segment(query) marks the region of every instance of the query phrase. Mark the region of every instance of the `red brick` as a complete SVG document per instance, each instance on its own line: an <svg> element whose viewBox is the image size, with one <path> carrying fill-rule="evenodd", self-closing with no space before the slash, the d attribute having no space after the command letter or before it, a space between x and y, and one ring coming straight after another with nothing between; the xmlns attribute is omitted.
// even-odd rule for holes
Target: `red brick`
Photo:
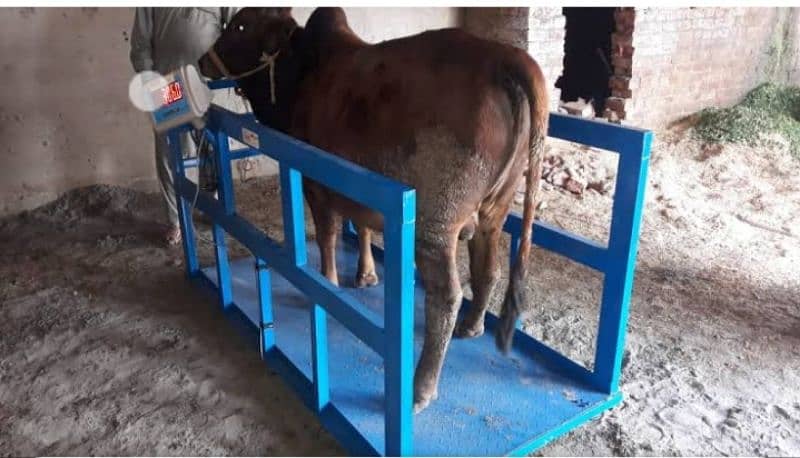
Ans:
<svg viewBox="0 0 800 458"><path fill-rule="evenodd" d="M630 58L633 56L634 50L635 48L632 46L626 46L622 48L621 56L626 58Z"/></svg>
<svg viewBox="0 0 800 458"><path fill-rule="evenodd" d="M632 61L631 57L615 56L612 57L612 65L614 69L614 74L622 76L631 76L632 66Z"/></svg>
<svg viewBox="0 0 800 458"><path fill-rule="evenodd" d="M625 46L631 46L633 42L632 34L620 32L616 32L611 35L611 41L612 47Z"/></svg>
<svg viewBox="0 0 800 458"><path fill-rule="evenodd" d="M632 91L629 89L612 89L612 96L615 97L628 99L632 97Z"/></svg>
<svg viewBox="0 0 800 458"><path fill-rule="evenodd" d="M630 86L630 78L626 77L618 76L614 75L609 80L609 87L613 90L628 90Z"/></svg>
<svg viewBox="0 0 800 458"><path fill-rule="evenodd" d="M618 22L616 24L616 31L622 33L632 33L634 29L634 24L632 23Z"/></svg>
<svg viewBox="0 0 800 458"><path fill-rule="evenodd" d="M609 109L619 113L624 112L625 106L625 99L618 97L608 97L605 106Z"/></svg>
<svg viewBox="0 0 800 458"><path fill-rule="evenodd" d="M615 21L619 24L623 24L632 26L635 21L635 16L636 16L634 8L627 8L623 7L621 8L617 8L614 13Z"/></svg>

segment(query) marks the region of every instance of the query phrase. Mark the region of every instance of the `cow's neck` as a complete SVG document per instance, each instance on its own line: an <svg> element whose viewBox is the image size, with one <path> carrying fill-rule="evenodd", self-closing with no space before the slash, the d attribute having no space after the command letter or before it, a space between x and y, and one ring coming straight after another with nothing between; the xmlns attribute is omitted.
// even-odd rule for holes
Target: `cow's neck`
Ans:
<svg viewBox="0 0 800 458"><path fill-rule="evenodd" d="M263 124L288 134L289 123L292 111L292 100L287 100L289 94L278 92L276 95L276 100L273 104L269 94L269 80L267 76L263 71L245 80L240 81L239 85L250 103L253 113L258 121Z"/></svg>

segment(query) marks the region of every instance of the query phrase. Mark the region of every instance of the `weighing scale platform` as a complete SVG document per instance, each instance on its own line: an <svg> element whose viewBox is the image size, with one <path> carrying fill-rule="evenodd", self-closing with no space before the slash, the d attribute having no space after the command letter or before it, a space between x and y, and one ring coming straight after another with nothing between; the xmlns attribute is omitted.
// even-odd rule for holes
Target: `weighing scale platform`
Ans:
<svg viewBox="0 0 800 458"><path fill-rule="evenodd" d="M620 393L608 395L569 378L531 351L524 341L533 339L518 329L510 354L504 357L496 348L492 330L495 318L487 315L487 332L477 339L453 339L448 351L439 387L439 398L420 414L414 416L414 455L421 456L492 456L529 453L618 403L621 398ZM333 318L328 316L328 342L331 402L334 408L349 421L377 452L384 451L384 379L382 359ZM268 364L288 358L311 384L312 374L310 301L276 272L271 277L276 346L265 358ZM244 316L234 312L240 320L248 319L252 336L260 319L254 258L243 258L230 262L234 304ZM373 288L357 289L352 287L358 256L357 247L340 239L337 258L340 280L347 291L378 314L383 315L383 282ZM418 358L423 339L424 315L424 293L418 281L415 296L415 358ZM308 242L307 247L309 265L319 267L319 255L316 243ZM203 268L204 283L215 288L217 284L216 267ZM383 267L376 258L378 275L383 279Z"/></svg>

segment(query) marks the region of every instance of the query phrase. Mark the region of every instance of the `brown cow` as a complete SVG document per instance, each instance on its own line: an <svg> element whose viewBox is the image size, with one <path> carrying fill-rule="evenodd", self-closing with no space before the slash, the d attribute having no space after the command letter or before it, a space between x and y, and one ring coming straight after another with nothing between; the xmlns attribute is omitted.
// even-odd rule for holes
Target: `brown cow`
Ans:
<svg viewBox="0 0 800 458"><path fill-rule="evenodd" d="M425 339L414 382L414 412L420 412L436 397L440 372L451 336L470 337L482 335L488 300L500 274L497 256L499 236L517 185L527 170L521 243L503 305L497 336L498 346L507 352L523 300L524 280L529 259L535 195L539 187L543 149L548 120L547 95L543 74L534 60L522 50L478 38L458 29L437 30L371 45L361 40L349 27L342 8L318 8L301 29L287 12L278 16L261 9L245 9L239 12L213 47L200 61L201 71L211 78L243 74L277 53L272 84L267 70L242 79L240 85L252 104L257 118L302 140L417 189L416 264L426 287ZM324 275L336 284L335 245L340 216L351 218L360 228L382 230L383 217L309 180L304 187L316 227ZM456 329L456 317L463 298L456 263L456 247L459 236L470 238L469 247L473 307ZM362 258L369 253L369 246L362 243Z"/></svg>

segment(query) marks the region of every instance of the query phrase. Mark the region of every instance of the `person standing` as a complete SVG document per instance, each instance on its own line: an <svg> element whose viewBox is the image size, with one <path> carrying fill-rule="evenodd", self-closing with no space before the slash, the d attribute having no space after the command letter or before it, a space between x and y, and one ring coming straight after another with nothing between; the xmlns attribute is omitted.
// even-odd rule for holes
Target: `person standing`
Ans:
<svg viewBox="0 0 800 458"><path fill-rule="evenodd" d="M196 65L198 60L213 44L221 33L229 19L236 12L234 8L218 7L136 7L131 38L130 60L134 69L137 73L150 70L165 75L184 65L191 64ZM178 244L181 240L173 173L170 165L169 156L170 152L166 135L154 132L155 142L155 162L158 179L166 210L167 224L164 234L165 241L170 245ZM244 102L229 89L226 93L216 93L214 102L219 103L234 111L244 112ZM187 131L182 138L183 157L195 155L197 146L191 134Z"/></svg>

